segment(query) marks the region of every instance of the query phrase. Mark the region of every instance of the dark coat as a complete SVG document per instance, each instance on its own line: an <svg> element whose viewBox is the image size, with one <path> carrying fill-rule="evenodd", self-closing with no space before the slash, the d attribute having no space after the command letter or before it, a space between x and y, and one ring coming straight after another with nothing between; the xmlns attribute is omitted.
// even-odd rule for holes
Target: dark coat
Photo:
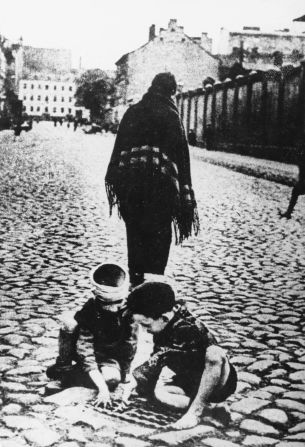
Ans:
<svg viewBox="0 0 305 447"><path fill-rule="evenodd" d="M190 168L190 159L188 146L184 130L176 106L170 98L155 93L147 92L140 102L130 107L126 112L120 124L113 151L106 176L106 186L110 207L116 204L120 207L128 195L128 191L138 185L141 190L150 190L154 181L162 185L162 191L156 189L159 195L164 194L169 204L173 205L172 212L172 220L175 224L176 240L180 242L191 234L192 226L197 234L199 226L196 204L192 188ZM147 201L151 202L151 196L147 196Z"/></svg>

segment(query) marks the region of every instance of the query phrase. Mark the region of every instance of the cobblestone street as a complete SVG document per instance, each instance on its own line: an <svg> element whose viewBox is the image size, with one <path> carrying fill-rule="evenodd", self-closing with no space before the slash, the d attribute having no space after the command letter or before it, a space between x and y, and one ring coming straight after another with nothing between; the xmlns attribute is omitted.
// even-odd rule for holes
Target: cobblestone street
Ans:
<svg viewBox="0 0 305 447"><path fill-rule="evenodd" d="M278 209L287 207L291 191L290 187L251 177L197 160L192 159L192 176L200 214L201 232L199 237L190 239L181 246L172 246L167 272L175 281L179 297L187 299L193 311L202 316L229 354L238 370L239 382L237 391L226 403L231 415L231 421L227 423L216 415L208 414L196 428L179 432L170 431L161 427L174 415L158 416L158 411L136 402L129 412L113 416L108 412L96 411L92 405L92 391L86 390L78 397L65 395L61 401L44 395L44 387L47 382L45 370L56 359L59 316L63 311L77 309L91 296L88 274L93 266L109 258L126 264L125 226L115 215L110 218L104 185L104 177L114 140L112 135L85 135L80 128L75 132L64 125L56 128L50 123L39 123L15 140L11 130L0 133L1 279L0 362L1 386L0 447L40 446L69 447L183 445L214 447L263 446L300 447L305 445L305 294L304 290L305 244L305 197L300 197L292 220L278 219Z"/></svg>

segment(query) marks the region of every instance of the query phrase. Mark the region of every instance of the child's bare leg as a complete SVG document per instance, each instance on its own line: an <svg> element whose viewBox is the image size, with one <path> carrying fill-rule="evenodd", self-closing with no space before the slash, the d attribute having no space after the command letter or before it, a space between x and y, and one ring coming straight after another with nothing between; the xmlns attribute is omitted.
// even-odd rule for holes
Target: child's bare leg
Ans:
<svg viewBox="0 0 305 447"><path fill-rule="evenodd" d="M71 313L65 313L60 317L61 323L59 332L58 345L58 356L55 364L49 367L46 372L48 377L55 380L60 380L67 371L72 365L72 361L75 356L76 346L76 342L78 331L78 326L76 321Z"/></svg>
<svg viewBox="0 0 305 447"><path fill-rule="evenodd" d="M165 385L157 383L154 393L156 399L161 403L175 409L185 409L189 406L190 402L190 398L185 394L183 390L179 387L171 385Z"/></svg>
<svg viewBox="0 0 305 447"><path fill-rule="evenodd" d="M200 421L201 416L205 408L208 404L210 397L215 390L221 388L226 382L230 373L230 366L225 353L222 348L212 345L214 346L209 346L206 352L205 363L205 367L202 375L197 394L186 412L176 423L172 424L172 428L179 429L184 429L196 426Z"/></svg>

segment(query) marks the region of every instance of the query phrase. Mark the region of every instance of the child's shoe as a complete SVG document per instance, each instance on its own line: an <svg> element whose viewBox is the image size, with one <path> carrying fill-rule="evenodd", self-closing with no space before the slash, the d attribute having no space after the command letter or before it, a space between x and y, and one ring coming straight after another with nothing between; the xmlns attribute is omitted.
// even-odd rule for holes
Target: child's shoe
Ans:
<svg viewBox="0 0 305 447"><path fill-rule="evenodd" d="M59 392L63 390L64 388L62 385L61 381L57 380L56 381L52 381L46 384L48 385L45 386L44 395L46 396L50 396Z"/></svg>
<svg viewBox="0 0 305 447"><path fill-rule="evenodd" d="M47 368L46 373L47 377L53 380L61 380L66 373L71 371L73 369L73 365L64 363L59 360L57 360L55 364Z"/></svg>

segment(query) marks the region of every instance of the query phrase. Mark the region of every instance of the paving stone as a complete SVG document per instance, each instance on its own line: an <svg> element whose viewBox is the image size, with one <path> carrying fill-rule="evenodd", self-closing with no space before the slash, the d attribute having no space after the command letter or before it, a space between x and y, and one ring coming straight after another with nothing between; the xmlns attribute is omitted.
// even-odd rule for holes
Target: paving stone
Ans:
<svg viewBox="0 0 305 447"><path fill-rule="evenodd" d="M246 366L255 362L255 358L250 357L240 355L242 356L236 356L231 358L230 360L232 364L242 366Z"/></svg>
<svg viewBox="0 0 305 447"><path fill-rule="evenodd" d="M248 415L268 405L270 401L254 398L245 398L235 403L231 406L231 410L237 412Z"/></svg>
<svg viewBox="0 0 305 447"><path fill-rule="evenodd" d="M237 444L230 441L222 440L224 439L212 438L205 438L202 442L204 446L213 447L240 447L240 444Z"/></svg>
<svg viewBox="0 0 305 447"><path fill-rule="evenodd" d="M247 446L256 447L261 447L265 446L274 445L278 443L278 440L273 438L263 436L247 435L243 441L243 445Z"/></svg>
<svg viewBox="0 0 305 447"><path fill-rule="evenodd" d="M45 398L44 401L48 403L53 403L60 406L66 405L70 405L74 403L82 404L87 402L92 401L96 394L96 391L94 390L82 387L71 387L53 395Z"/></svg>
<svg viewBox="0 0 305 447"><path fill-rule="evenodd" d="M9 373L12 375L16 376L17 375L27 375L25 376L32 374L42 373L43 371L42 367L37 365L38 366L35 365L31 366L25 366L17 368L11 369L10 369Z"/></svg>
<svg viewBox="0 0 305 447"><path fill-rule="evenodd" d="M2 414L11 415L15 415L21 412L22 408L22 406L17 404L10 403L10 404L3 406L1 410Z"/></svg>
<svg viewBox="0 0 305 447"><path fill-rule="evenodd" d="M294 400L284 399L279 399L275 401L275 404L279 407L288 410L302 412L300 413L305 413L305 404L303 404L299 402Z"/></svg>
<svg viewBox="0 0 305 447"><path fill-rule="evenodd" d="M260 360L262 361L258 361L249 366L248 366L247 370L250 372L257 373L261 373L265 372L269 370L276 365L278 363L270 360Z"/></svg>
<svg viewBox="0 0 305 447"><path fill-rule="evenodd" d="M117 437L114 441L114 446L117 447L147 447L151 446L151 444L145 441L140 440L133 438L125 437L121 436L123 437Z"/></svg>
<svg viewBox="0 0 305 447"><path fill-rule="evenodd" d="M279 435L279 431L270 425L268 425L253 419L245 419L241 422L240 427L240 429L248 432L257 434L258 435L275 435L273 436Z"/></svg>
<svg viewBox="0 0 305 447"><path fill-rule="evenodd" d="M62 442L60 445L60 447L80 447L80 444L74 441L68 441L66 442ZM89 443L88 444L87 442L86 447L89 447ZM100 446L101 447L102 447L101 443Z"/></svg>
<svg viewBox="0 0 305 447"><path fill-rule="evenodd" d="M286 413L284 411L272 408L267 408L269 409L265 409L258 413L259 416L264 419L271 424L280 425L286 425L288 422L288 417Z"/></svg>
<svg viewBox="0 0 305 447"><path fill-rule="evenodd" d="M13 438L6 440L5 439L1 440L1 447L25 447L26 444L25 443L20 437L18 437Z"/></svg>
<svg viewBox="0 0 305 447"><path fill-rule="evenodd" d="M285 399L287 399L296 400L301 402L305 402L305 391L288 391L290 392L286 392L282 397Z"/></svg>
<svg viewBox="0 0 305 447"><path fill-rule="evenodd" d="M294 382L301 382L305 383L305 370L303 370L296 372L292 373L289 375L289 379Z"/></svg>
<svg viewBox="0 0 305 447"><path fill-rule="evenodd" d="M39 395L38 394L24 393L23 394L19 393L9 393L8 395L7 393L7 398L12 402L19 404L26 405L31 405L39 403L41 399Z"/></svg>
<svg viewBox="0 0 305 447"><path fill-rule="evenodd" d="M61 437L59 434L54 431L44 427L44 428L29 430L25 432L24 436L28 442L32 443L40 447L47 447L52 445L59 441Z"/></svg>
<svg viewBox="0 0 305 447"><path fill-rule="evenodd" d="M288 430L289 433L294 433L305 432L305 422L301 422L303 423L300 423L296 425Z"/></svg>
<svg viewBox="0 0 305 447"><path fill-rule="evenodd" d="M168 445L175 445L180 444L186 442L191 439L198 437L202 437L216 430L213 427L205 425L199 425L190 429L174 431L172 430L154 435L149 436L149 440L154 441L160 442L164 443Z"/></svg>
<svg viewBox="0 0 305 447"><path fill-rule="evenodd" d="M287 441L283 441L279 443L275 446L278 447L304 447L304 443L302 442Z"/></svg>
<svg viewBox="0 0 305 447"><path fill-rule="evenodd" d="M256 349L261 350L268 349L268 346L262 343L260 343L254 340L250 340L250 339L243 342L242 341L242 346L245 348Z"/></svg>
<svg viewBox="0 0 305 447"><path fill-rule="evenodd" d="M27 387L24 385L20 383L12 382L3 382L2 381L1 386L4 391L10 391L14 392L23 391L27 390Z"/></svg>
<svg viewBox="0 0 305 447"><path fill-rule="evenodd" d="M10 428L21 429L38 429L43 428L42 424L41 423L38 419L32 417L24 416L3 416L3 421L6 426Z"/></svg>
<svg viewBox="0 0 305 447"><path fill-rule="evenodd" d="M244 382L255 385L259 385L261 381L261 378L254 374L247 372L242 371L238 373L238 379Z"/></svg>
<svg viewBox="0 0 305 447"><path fill-rule="evenodd" d="M4 428L0 427L0 438L8 438L12 436L12 431L6 428Z"/></svg>

